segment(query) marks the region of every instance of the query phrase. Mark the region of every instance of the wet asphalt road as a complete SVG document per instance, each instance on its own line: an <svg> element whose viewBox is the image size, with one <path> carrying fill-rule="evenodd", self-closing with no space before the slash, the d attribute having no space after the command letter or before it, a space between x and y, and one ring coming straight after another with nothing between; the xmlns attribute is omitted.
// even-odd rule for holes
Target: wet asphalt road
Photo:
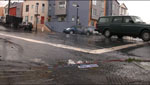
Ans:
<svg viewBox="0 0 150 85"><path fill-rule="evenodd" d="M121 75L125 75L121 78L126 79L125 77L129 77L129 79L121 82L126 82L128 81L132 83L135 83L129 80L131 80L136 81L133 79L141 80L141 78L138 79L137 77L138 76L147 76L145 75L139 74L143 71L137 67L136 70L140 70L137 76L134 74L135 69L131 69L132 68L136 66L134 64L124 63L102 63L104 61L116 59L124 59L131 58L150 59L150 43L148 43L141 45L130 47L124 49L98 54L94 54L86 53L78 51L66 49L48 45L46 44L41 44L28 41L10 37L4 36L0 36L0 51L1 59L7 61L13 61L29 63L37 63L37 64L41 63L45 65L50 66L56 65L69 62L68 61L68 60L79 61L79 60L84 61L101 62L97 64L102 67L101 68L86 71L89 73L85 74L81 69L81 71L73 68L72 70L76 71L76 73L71 72L65 69L60 68L54 69L54 73L52 74L58 74L53 77L57 79L53 83L59 82L59 84L68 82L69 83L76 83L74 82L79 81L79 83L90 84L88 83L96 84L100 83L96 79L101 77L96 75L101 75L106 82L102 82L105 83L109 83L107 80L113 81L110 78L117 74L119 75L119 77L116 77L116 80L120 78L120 76ZM116 37L114 37L110 39L106 39L104 36L100 35L84 36L86 35L68 35L60 33L51 33L47 34L41 33L30 33L26 32L16 31L9 29L4 28L6 27L0 26L0 33L16 36L24 38L30 39L57 44L61 44L74 47L93 50L98 49L112 48L113 47L131 44L135 44L140 42L144 42L140 39L137 39L125 37L124 39L120 40ZM85 78L85 79L78 80L78 77ZM127 70L126 72L130 72L130 74L125 73L123 70ZM144 80L148 79L150 77L145 77ZM64 79L69 77L69 81ZM70 73L67 76L66 73ZM107 76L108 77L104 77L102 76ZM110 83L112 84L115 80L114 81ZM128 68L126 69L126 67L130 67ZM63 76L59 76L59 74L61 75ZM102 69L103 67L103 70L99 70ZM78 74L83 74L81 75ZM74 75L79 75L77 76ZM90 81L88 80L91 79Z"/></svg>

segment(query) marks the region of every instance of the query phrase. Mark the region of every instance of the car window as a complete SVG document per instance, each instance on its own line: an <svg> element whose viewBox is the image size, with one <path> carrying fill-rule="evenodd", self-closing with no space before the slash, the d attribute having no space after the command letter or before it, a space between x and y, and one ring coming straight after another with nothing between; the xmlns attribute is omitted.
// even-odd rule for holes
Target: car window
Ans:
<svg viewBox="0 0 150 85"><path fill-rule="evenodd" d="M122 23L122 17L116 17L114 18L113 19L113 23Z"/></svg>
<svg viewBox="0 0 150 85"><path fill-rule="evenodd" d="M109 18L100 18L99 21L99 23L105 23L109 22Z"/></svg>
<svg viewBox="0 0 150 85"><path fill-rule="evenodd" d="M128 21L132 20L131 17L124 17L124 18L123 22L126 23L131 23Z"/></svg>

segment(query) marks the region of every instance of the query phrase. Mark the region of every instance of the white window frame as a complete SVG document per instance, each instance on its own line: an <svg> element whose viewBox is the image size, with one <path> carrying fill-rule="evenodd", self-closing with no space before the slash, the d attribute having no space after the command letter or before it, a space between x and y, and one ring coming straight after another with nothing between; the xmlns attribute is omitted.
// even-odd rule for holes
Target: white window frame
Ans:
<svg viewBox="0 0 150 85"><path fill-rule="evenodd" d="M59 4L59 8L66 8L66 1L62 1L60 2L59 2L58 6ZM61 2L63 2L65 3L60 5Z"/></svg>
<svg viewBox="0 0 150 85"><path fill-rule="evenodd" d="M97 4L97 0L92 0L92 4L95 5Z"/></svg>
<svg viewBox="0 0 150 85"><path fill-rule="evenodd" d="M92 16L96 16L97 14L97 9L92 8Z"/></svg>

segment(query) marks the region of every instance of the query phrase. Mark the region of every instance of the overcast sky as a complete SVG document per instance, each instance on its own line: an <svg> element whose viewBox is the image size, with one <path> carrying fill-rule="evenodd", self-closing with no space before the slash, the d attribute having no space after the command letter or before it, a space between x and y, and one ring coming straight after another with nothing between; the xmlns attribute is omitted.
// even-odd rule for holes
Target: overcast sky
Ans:
<svg viewBox="0 0 150 85"><path fill-rule="evenodd" d="M143 20L144 21L150 23L150 0L119 0L120 3L125 3L128 8L129 15L133 15L140 16Z"/></svg>
<svg viewBox="0 0 150 85"><path fill-rule="evenodd" d="M128 8L129 15L133 15L140 16L143 20L144 21L150 23L150 0L117 0L121 3L125 3ZM8 2L5 1L0 0L0 6L4 5ZM17 1L19 0L15 0L13 1Z"/></svg>

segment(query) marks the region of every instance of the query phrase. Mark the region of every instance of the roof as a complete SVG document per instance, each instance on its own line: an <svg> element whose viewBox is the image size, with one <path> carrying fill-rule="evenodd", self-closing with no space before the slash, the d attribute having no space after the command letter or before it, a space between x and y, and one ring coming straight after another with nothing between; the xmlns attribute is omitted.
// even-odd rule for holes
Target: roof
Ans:
<svg viewBox="0 0 150 85"><path fill-rule="evenodd" d="M127 6L123 3L119 6L123 6L127 9L128 9Z"/></svg>

